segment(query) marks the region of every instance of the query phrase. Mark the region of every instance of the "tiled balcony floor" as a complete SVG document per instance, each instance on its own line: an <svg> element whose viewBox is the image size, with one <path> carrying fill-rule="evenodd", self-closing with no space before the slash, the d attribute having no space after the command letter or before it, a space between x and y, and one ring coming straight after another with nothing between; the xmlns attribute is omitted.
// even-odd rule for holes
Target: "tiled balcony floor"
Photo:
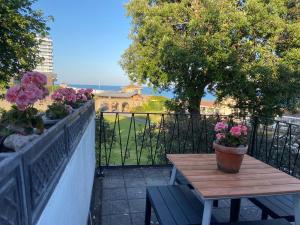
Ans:
<svg viewBox="0 0 300 225"><path fill-rule="evenodd" d="M155 185L167 185L169 180L170 172L171 168L167 167L150 167L146 168L120 168L104 169L105 178L95 178L93 202L93 208L92 217L94 225L144 225L145 198L146 194L146 186ZM260 220L261 211L246 199L243 199L240 217L240 220ZM219 221L229 222L229 202L224 200L219 203L219 207L214 209L213 212ZM152 224L158 224L153 212Z"/></svg>

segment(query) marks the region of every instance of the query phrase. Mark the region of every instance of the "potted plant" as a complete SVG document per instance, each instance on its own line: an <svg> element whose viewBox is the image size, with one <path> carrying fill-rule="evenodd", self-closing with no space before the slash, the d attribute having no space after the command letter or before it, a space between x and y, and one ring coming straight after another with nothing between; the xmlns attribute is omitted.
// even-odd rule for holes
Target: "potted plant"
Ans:
<svg viewBox="0 0 300 225"><path fill-rule="evenodd" d="M6 125L6 127L16 133L24 135L28 135L34 133L42 133L44 128L42 119L34 105L38 101L44 99L48 94L48 90L45 86L47 82L46 76L38 72L26 72L23 76L19 85L16 85L8 89L6 96L7 101L13 104L11 110L5 112L2 116L2 123Z"/></svg>
<svg viewBox="0 0 300 225"><path fill-rule="evenodd" d="M54 102L50 105L49 105L44 116L43 117L44 123L49 125L57 123L60 120L72 113L73 109L70 105L66 105L60 102Z"/></svg>
<svg viewBox="0 0 300 225"><path fill-rule="evenodd" d="M44 99L48 94L48 90L45 86L47 82L46 76L38 72L26 72L22 77L20 84L14 86L8 89L5 97L7 101L13 104L9 111L2 112L2 117L0 122L6 131L9 135L1 140L5 147L15 150L15 151L19 149L27 143L35 138L44 131L44 124L42 119L36 108L34 108L34 104L38 101Z"/></svg>
<svg viewBox="0 0 300 225"><path fill-rule="evenodd" d="M89 100L93 99L94 95L93 94L93 89L79 89L76 94L76 98L78 103L83 104L87 102Z"/></svg>
<svg viewBox="0 0 300 225"><path fill-rule="evenodd" d="M77 95L76 91L72 88L60 88L53 93L51 97L53 101L58 102L59 102L65 105L69 105L74 109L78 108L81 106L79 102L77 100Z"/></svg>
<svg viewBox="0 0 300 225"><path fill-rule="evenodd" d="M225 122L219 122L215 125L216 139L213 144L213 148L215 149L218 169L224 172L231 173L238 173L240 169L244 156L247 152L248 147L247 144L247 126L239 124L234 124L230 125Z"/></svg>

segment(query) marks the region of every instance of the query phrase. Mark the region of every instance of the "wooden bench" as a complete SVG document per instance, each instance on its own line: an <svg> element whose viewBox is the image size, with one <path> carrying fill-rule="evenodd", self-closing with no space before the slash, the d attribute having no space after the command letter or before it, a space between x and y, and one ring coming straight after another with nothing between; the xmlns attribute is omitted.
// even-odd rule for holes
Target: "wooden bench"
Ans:
<svg viewBox="0 0 300 225"><path fill-rule="evenodd" d="M193 192L185 185L170 185L168 186L153 186L147 188L146 200L146 204L145 225L150 225L151 213L151 207L153 208L155 213L158 220L161 225L180 225L197 224L202 221L203 205ZM216 218L212 217L212 222L216 222Z"/></svg>
<svg viewBox="0 0 300 225"><path fill-rule="evenodd" d="M284 196L280 196L264 197L250 198L251 203L252 202L258 207L262 210L262 220L266 220L269 216L273 218L283 218L289 221L289 222L293 222L295 221L294 214L294 206L292 196L288 195Z"/></svg>
<svg viewBox="0 0 300 225"><path fill-rule="evenodd" d="M145 225L150 225L151 219L151 208L153 208L157 218L160 225L201 225L203 209L203 205L193 192L185 185L174 185L170 186L153 186L147 188L146 202ZM252 222L243 222L237 223L234 225L290 225L286 220L282 219L278 219L276 220L268 220ZM211 223L215 225L232 225L228 223L218 224L214 216L212 216Z"/></svg>
<svg viewBox="0 0 300 225"><path fill-rule="evenodd" d="M180 185L187 185L190 189L194 189L193 187L183 175L182 175L178 170L175 178L175 182ZM213 205L216 209L219 205L219 204L217 200L216 200L214 202L213 200Z"/></svg>
<svg viewBox="0 0 300 225"><path fill-rule="evenodd" d="M275 219L271 220L255 221L245 221L237 223L225 223L213 224L216 225L291 225L287 220L283 219Z"/></svg>

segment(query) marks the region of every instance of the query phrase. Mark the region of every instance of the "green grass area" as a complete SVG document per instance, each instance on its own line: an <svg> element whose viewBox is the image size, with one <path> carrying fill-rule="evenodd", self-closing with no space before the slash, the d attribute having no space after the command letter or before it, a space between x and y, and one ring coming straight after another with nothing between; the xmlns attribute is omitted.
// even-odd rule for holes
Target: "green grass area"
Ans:
<svg viewBox="0 0 300 225"><path fill-rule="evenodd" d="M109 135L111 137L106 142L106 146L107 150L105 155L104 143L102 146L102 164L105 164L109 157L110 157L109 161L109 165L121 165L122 160L126 159L124 163L128 165L133 164L137 164L137 158L140 158L140 164L149 164L149 157L150 153L148 148L144 146L143 150L140 154L141 146L138 141L136 145L135 139L134 126L133 121L131 124L131 118L124 116L119 116L119 119L114 116L106 115L104 117L109 126L109 130L115 133L115 139L111 147L112 139L112 135ZM137 139L139 134L141 137L145 125L145 121L137 119L135 122L135 128ZM110 147L111 149L111 153L109 153ZM107 133L108 134L108 129L106 129ZM127 151L125 150L127 145ZM135 149L137 145L138 149ZM122 154L120 153L122 149Z"/></svg>
<svg viewBox="0 0 300 225"><path fill-rule="evenodd" d="M166 110L165 104L168 99L162 96L151 96L148 101L141 106L137 107L132 110L134 112L165 112Z"/></svg>

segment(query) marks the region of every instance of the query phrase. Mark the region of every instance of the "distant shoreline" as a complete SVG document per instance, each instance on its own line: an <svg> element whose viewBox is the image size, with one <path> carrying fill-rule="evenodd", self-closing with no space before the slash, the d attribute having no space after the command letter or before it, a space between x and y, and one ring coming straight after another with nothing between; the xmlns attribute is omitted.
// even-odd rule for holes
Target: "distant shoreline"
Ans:
<svg viewBox="0 0 300 225"><path fill-rule="evenodd" d="M99 88L99 85L89 85L73 84L69 84L68 86L76 88L89 88L97 90L110 91L121 91L121 90L125 85L124 86L118 85L101 85ZM171 91L169 91L155 92L153 88L147 87L142 87L142 94L145 95L158 96L162 96L170 99L174 97L174 93ZM215 96L209 93L207 93L207 95L202 99L213 101L217 98Z"/></svg>

